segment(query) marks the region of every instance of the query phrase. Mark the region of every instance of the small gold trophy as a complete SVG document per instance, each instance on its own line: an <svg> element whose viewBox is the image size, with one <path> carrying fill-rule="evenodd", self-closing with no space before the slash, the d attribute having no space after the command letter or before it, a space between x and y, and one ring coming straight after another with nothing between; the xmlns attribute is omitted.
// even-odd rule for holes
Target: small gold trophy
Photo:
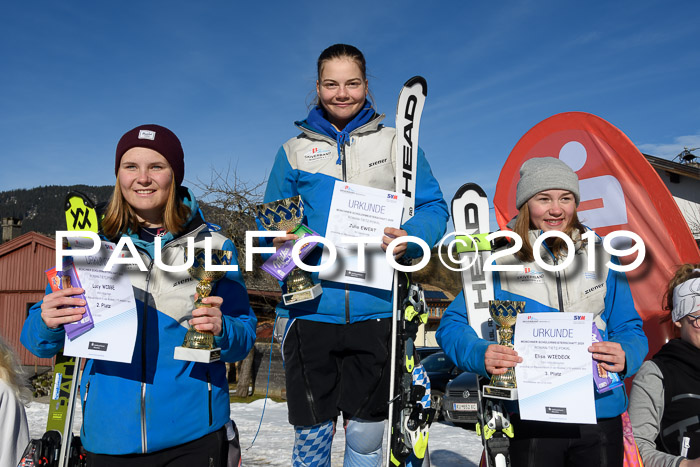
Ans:
<svg viewBox="0 0 700 467"><path fill-rule="evenodd" d="M182 346L175 348L174 359L210 363L219 360L221 348L214 348L214 335L208 331L197 331L195 327L190 324ZM211 305L202 303L203 299L209 296L212 290L212 284L225 276L226 271L209 271L205 269L206 250L202 248L194 248L195 256L193 265L188 269L188 273L195 279L199 281L196 287L196 291L198 295L194 308L210 307ZM211 250L211 265L230 265L232 258L232 252L221 250ZM184 256L187 262L187 249Z"/></svg>
<svg viewBox="0 0 700 467"><path fill-rule="evenodd" d="M513 343L514 329L517 319L518 314L523 312L525 307L525 301L513 301L489 300L489 311L493 320L498 326L497 336L498 344L514 349ZM517 386L515 372L514 368L509 368L506 373L498 375L492 375L489 385L483 386L483 396L492 398L508 400L517 400Z"/></svg>
<svg viewBox="0 0 700 467"><path fill-rule="evenodd" d="M287 291L282 297L285 305L311 300L322 294L321 284L314 284L309 273L295 266L292 257L291 252L295 241L288 241L281 247L263 264L262 269L281 281L286 281ZM314 231L302 224L304 213L304 206L302 198L298 195L293 197L262 204L256 207L256 216L266 230L279 231L295 234L300 238L296 241L302 240L304 236L317 235ZM303 259L315 246L317 242L309 242L302 247L299 256Z"/></svg>

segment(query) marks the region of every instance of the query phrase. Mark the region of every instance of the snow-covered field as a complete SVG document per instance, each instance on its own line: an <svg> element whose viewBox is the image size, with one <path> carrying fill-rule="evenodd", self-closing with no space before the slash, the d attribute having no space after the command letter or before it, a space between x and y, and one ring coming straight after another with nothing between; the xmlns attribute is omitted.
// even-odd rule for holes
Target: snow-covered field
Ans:
<svg viewBox="0 0 700 467"><path fill-rule="evenodd" d="M264 416L257 438L253 441L259 426L265 400L261 399L250 403L231 403L231 415L238 427L241 439L244 466L283 466L290 465L291 455L291 447L294 437L292 428L287 421L287 403L278 403L268 399L265 407ZM430 431L429 446L431 465L435 467L468 466L477 466L481 452L481 441L474 432L440 422L432 425ZM33 401L27 409L31 438L39 438L45 430L48 410L48 404ZM344 432L340 428L336 433L333 445L333 466L341 466L344 447ZM80 405L77 404L74 431L77 435L82 419Z"/></svg>

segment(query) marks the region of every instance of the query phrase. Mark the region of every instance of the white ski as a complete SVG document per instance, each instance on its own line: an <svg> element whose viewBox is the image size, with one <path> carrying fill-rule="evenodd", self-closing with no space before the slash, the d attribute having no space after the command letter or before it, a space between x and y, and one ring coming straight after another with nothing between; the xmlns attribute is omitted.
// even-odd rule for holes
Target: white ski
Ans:
<svg viewBox="0 0 700 467"><path fill-rule="evenodd" d="M492 274L483 272L483 263L491 253L489 243L484 241L477 243L478 253L469 244L465 247L458 246L459 259L466 264L474 263L470 267L461 272L462 284L467 310L468 321L479 337L496 342L495 327L489 313L489 301L494 299ZM458 190L452 201L452 213L455 232L458 236L464 234L472 236L474 240L481 239L490 232L488 198L481 187L473 183L467 183Z"/></svg>
<svg viewBox="0 0 700 467"><path fill-rule="evenodd" d="M400 92L396 116L396 147L395 151L396 169L396 191L404 195L404 203L402 225L414 216L419 126L427 92L427 84L424 78L417 76L407 80ZM394 451L398 445L395 438L400 436L407 421L401 412L395 409L394 403L401 395L397 386L398 347L397 342L398 327L403 319L402 298L408 291L402 290L400 295L399 271L395 271L393 285L393 316L392 323L391 358L388 442L386 465L403 465L405 452L399 453ZM400 444L405 446L416 441L415 432L410 440L405 438ZM410 352L413 355L413 343L409 342ZM427 448L427 438L422 440ZM401 382L406 383L405 374Z"/></svg>
<svg viewBox="0 0 700 467"><path fill-rule="evenodd" d="M462 284L468 322L481 339L497 342L496 327L489 314L489 301L494 299L493 279L491 273L483 271L483 264L491 253L491 244L484 238L490 233L489 210L488 199L483 189L477 184L467 183L458 190L452 201L452 216L456 237L464 239L464 245L456 245L462 267L470 266L461 272ZM486 458L486 465L490 467L505 467L511 465L508 454L509 440L513 433L508 414L499 400L482 398L481 388L478 392L478 414L477 433L481 436Z"/></svg>

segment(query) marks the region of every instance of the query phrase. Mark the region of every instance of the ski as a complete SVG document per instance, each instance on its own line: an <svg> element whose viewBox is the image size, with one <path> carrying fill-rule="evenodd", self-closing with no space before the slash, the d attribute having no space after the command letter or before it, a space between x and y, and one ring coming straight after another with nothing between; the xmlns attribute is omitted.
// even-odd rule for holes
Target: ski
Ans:
<svg viewBox="0 0 700 467"><path fill-rule="evenodd" d="M457 241L456 248L462 268L461 278L466 307L467 320L480 338L496 342L496 327L489 314L489 301L494 299L492 274L483 270L484 263L491 253L492 245L486 238L490 231L488 196L478 184L468 183L459 188L451 203L453 222ZM480 386L478 393L478 419L476 430L482 440L486 465L490 467L503 467L511 465L508 452L510 440L513 436L513 429L503 403L499 400L483 398Z"/></svg>
<svg viewBox="0 0 700 467"><path fill-rule="evenodd" d="M82 358L65 356L61 350L55 357L52 389L45 434L38 440L31 440L18 465L20 467L31 467L40 465L48 467L85 467L85 458L82 452L80 438L72 434L74 411L79 382L79 376ZM66 196L64 206L67 231L89 231L98 232L98 219L95 203L86 195L77 191L71 191Z"/></svg>
<svg viewBox="0 0 700 467"><path fill-rule="evenodd" d="M428 440L428 429L436 410L430 407L430 389L425 372L416 357L414 341L419 325L427 321L427 310L422 290L418 285L411 283L410 274L396 270L394 274L391 354L389 416L389 440L385 465L403 466L410 455L422 461L426 455ZM406 81L399 95L396 118L396 191L404 195L402 224L414 216L419 124L427 92L427 84L424 78L417 76Z"/></svg>
<svg viewBox="0 0 700 467"><path fill-rule="evenodd" d="M479 337L491 341L496 341L496 328L489 314L489 301L494 299L492 275L483 271L483 263L490 254L490 244L485 241L485 236L490 234L488 198L481 187L473 183L467 183L459 188L451 203L454 229L458 239L462 239L465 243L457 243L456 249L463 264L473 264L461 272L462 285L467 309L467 319ZM476 252L471 242L476 241ZM460 237L469 234L472 238Z"/></svg>

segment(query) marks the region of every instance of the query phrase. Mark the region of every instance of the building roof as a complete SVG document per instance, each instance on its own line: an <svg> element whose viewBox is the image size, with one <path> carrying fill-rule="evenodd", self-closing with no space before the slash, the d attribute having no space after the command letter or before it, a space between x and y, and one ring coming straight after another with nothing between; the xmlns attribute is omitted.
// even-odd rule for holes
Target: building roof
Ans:
<svg viewBox="0 0 700 467"><path fill-rule="evenodd" d="M439 299L444 300L449 300L448 298L443 291L438 291L428 290L423 292L426 299L431 299L435 300Z"/></svg>
<svg viewBox="0 0 700 467"><path fill-rule="evenodd" d="M0 245L0 257L25 246L28 244L33 244L38 243L48 248L55 249L55 239L43 235L33 231L22 235Z"/></svg>
<svg viewBox="0 0 700 467"><path fill-rule="evenodd" d="M426 300L441 300L452 301L456 297L449 292L444 290L439 287L433 285L427 284L420 284L423 288Z"/></svg>
<svg viewBox="0 0 700 467"><path fill-rule="evenodd" d="M655 169L686 176L700 181L700 166L694 163L684 164L679 163L646 154L642 154L652 166Z"/></svg>

